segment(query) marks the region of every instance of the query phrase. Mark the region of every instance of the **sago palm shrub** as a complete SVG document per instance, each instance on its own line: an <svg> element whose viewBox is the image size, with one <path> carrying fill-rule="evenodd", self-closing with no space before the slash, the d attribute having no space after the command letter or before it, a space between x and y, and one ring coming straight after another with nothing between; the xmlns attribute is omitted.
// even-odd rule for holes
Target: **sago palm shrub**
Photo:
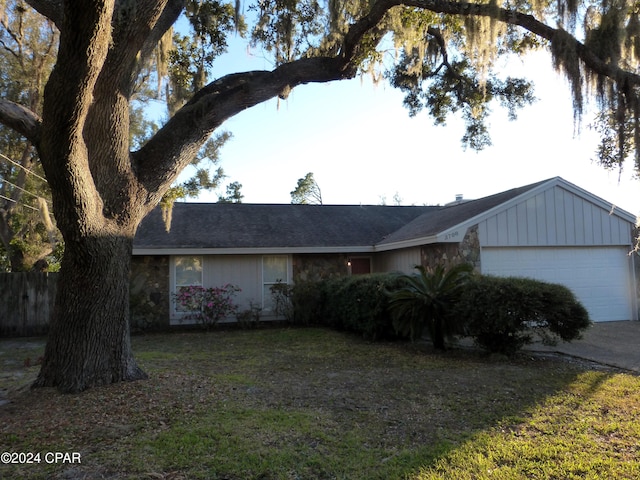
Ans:
<svg viewBox="0 0 640 480"><path fill-rule="evenodd" d="M450 315L453 306L460 296L473 270L472 266L468 264L460 264L447 269L442 266L437 266L433 272L429 272L422 266L416 266L418 273L411 275L401 275L400 277L404 286L389 292L389 308L392 314L394 327L398 333L409 337L413 340L420 337L426 329L436 349L445 350L445 337L449 338L462 333L462 326L459 320Z"/></svg>

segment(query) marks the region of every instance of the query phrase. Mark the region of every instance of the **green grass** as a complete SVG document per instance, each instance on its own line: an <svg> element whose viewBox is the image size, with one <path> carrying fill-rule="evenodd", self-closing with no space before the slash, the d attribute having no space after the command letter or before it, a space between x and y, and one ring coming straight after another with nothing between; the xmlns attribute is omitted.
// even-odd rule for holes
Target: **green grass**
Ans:
<svg viewBox="0 0 640 480"><path fill-rule="evenodd" d="M520 422L512 424L505 422L477 434L471 439L440 459L435 465L422 469L415 479L493 479L516 478L599 479L640 479L640 419L640 398L638 378L628 375L614 375L597 372L586 372L581 374L562 391L531 408L529 415Z"/></svg>
<svg viewBox="0 0 640 480"><path fill-rule="evenodd" d="M329 330L285 328L142 336L132 339L137 359L151 377L146 381L113 385L74 395L61 395L51 389L26 390L23 383L37 374L37 367L25 367L23 357L37 351L36 341L0 341L0 357L12 403L0 407L0 451L65 451L82 453L81 465L0 465L0 478L263 479L503 479L640 478L640 377L547 357L520 356L511 360L492 359L472 351L433 352L427 344L373 343Z"/></svg>

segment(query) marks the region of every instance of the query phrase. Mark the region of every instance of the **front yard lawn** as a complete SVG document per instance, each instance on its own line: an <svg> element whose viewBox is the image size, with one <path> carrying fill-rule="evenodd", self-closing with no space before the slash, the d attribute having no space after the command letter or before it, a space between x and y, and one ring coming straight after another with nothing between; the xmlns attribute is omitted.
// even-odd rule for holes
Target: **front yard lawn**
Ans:
<svg viewBox="0 0 640 480"><path fill-rule="evenodd" d="M6 389L10 403L0 406L0 452L40 453L40 463L0 465L0 478L21 479L288 479L425 479L640 478L640 377L587 364L523 353L510 361L463 349L435 354L428 344L372 343L331 330L274 328L249 331L226 330L139 336L132 338L137 359L151 377L146 381L113 385L74 395L61 395L51 389L29 390L26 386L39 369L32 365L41 353L43 343L33 340L0 340L0 390ZM80 463L54 462L48 452L79 453Z"/></svg>

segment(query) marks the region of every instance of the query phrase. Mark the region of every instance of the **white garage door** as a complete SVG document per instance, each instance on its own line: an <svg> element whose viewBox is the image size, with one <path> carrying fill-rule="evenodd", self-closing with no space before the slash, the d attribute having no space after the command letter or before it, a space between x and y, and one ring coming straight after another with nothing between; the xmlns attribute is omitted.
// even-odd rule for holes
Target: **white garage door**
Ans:
<svg viewBox="0 0 640 480"><path fill-rule="evenodd" d="M632 291L631 270L629 264L628 248L616 247L514 248L486 248L482 249L481 267L482 273L503 276L515 276L528 277L540 280L562 284L570 288L588 311L593 321L632 320Z"/></svg>

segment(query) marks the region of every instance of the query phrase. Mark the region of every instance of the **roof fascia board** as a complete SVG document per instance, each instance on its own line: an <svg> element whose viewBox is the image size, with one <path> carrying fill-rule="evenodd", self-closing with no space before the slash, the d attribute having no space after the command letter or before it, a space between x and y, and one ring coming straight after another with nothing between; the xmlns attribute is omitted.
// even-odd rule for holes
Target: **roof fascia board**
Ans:
<svg viewBox="0 0 640 480"><path fill-rule="evenodd" d="M437 236L429 236L427 237L421 237L413 239L375 245L375 252L382 252L394 250L398 250L406 248L410 248L434 243L438 243Z"/></svg>
<svg viewBox="0 0 640 480"><path fill-rule="evenodd" d="M164 248L133 248L133 256L152 255L243 255L300 254L333 253L372 253L375 251L373 246L333 246L329 247L241 247L219 248L206 248L190 247L182 248L178 247Z"/></svg>

